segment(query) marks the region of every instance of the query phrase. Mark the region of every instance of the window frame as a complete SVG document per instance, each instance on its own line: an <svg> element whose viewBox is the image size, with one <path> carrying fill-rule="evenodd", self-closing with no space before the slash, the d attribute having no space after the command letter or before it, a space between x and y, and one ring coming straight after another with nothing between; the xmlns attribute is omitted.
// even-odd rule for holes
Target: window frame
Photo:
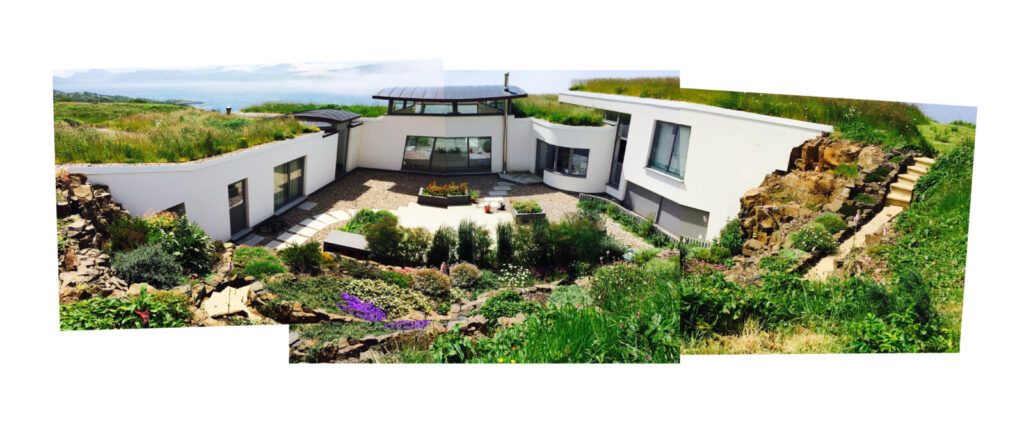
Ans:
<svg viewBox="0 0 1024 434"><path fill-rule="evenodd" d="M550 144L538 138L537 141L545 146L544 151L545 160L543 167L543 171L561 176L577 178L586 178L589 171L589 148L575 148ZM585 159L585 167L582 174L574 174L575 169L574 158L579 153L583 153L581 154ZM559 158L564 150L567 154L567 162L567 172L560 171Z"/></svg>
<svg viewBox="0 0 1024 434"><path fill-rule="evenodd" d="M651 144L648 151L648 156L646 168L677 179L682 180L685 178L685 172L686 160L690 140L689 139L692 135L692 127L688 125L678 124L659 120L655 120L655 126L652 133ZM669 126L673 128L673 136L668 155L665 164L665 168L657 167L653 165L660 136L660 129L664 126ZM668 170L674 155L680 151L683 159L681 160L678 174ZM690 131L685 144L687 150L682 150L683 144L679 143L679 133L682 127L688 128Z"/></svg>

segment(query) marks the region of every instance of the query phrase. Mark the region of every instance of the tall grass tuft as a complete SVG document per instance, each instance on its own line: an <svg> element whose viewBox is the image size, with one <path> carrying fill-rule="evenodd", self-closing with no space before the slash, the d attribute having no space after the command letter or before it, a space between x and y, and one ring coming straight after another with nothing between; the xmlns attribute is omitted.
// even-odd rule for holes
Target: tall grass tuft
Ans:
<svg viewBox="0 0 1024 434"><path fill-rule="evenodd" d="M387 112L387 105L350 105L305 103L283 102L265 102L257 105L244 108L240 111L251 113L270 113L289 114L304 111L322 109L330 109L347 111L358 114L364 117L379 117Z"/></svg>
<svg viewBox="0 0 1024 434"><path fill-rule="evenodd" d="M600 110L558 102L558 95L546 94L539 94L513 100L511 112L518 117L534 117L543 119L554 123L579 126L604 126L603 114Z"/></svg>

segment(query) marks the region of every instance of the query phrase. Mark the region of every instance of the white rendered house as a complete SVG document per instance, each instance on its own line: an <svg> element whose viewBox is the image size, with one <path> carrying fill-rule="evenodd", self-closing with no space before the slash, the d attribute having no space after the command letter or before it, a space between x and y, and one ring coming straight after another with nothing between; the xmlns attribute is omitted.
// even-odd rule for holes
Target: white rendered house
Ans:
<svg viewBox="0 0 1024 434"><path fill-rule="evenodd" d="M137 165L133 164L67 165L73 171L85 173L94 184L105 184L126 209L137 216L168 209L183 210L213 238L224 240L243 238L253 226L302 202L306 196L357 168L449 175L461 175L527 171L536 174L550 187L571 192L607 194L672 233L700 240L711 239L739 209L739 196L760 183L766 173L786 168L791 149L833 127L683 102L573 91L560 93L559 101L604 110L606 125L598 127L561 125L534 118L514 118L508 112L511 100L527 94L516 86L445 86L384 89L373 98L388 101L388 114L373 119L337 110L318 110L293 114L297 119L315 123L322 131L193 162Z"/></svg>

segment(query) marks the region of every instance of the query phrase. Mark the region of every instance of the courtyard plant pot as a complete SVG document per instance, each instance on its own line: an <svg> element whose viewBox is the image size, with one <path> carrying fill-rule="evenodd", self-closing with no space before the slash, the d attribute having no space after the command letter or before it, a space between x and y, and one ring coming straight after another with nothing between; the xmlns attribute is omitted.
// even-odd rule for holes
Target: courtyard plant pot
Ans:
<svg viewBox="0 0 1024 434"><path fill-rule="evenodd" d="M441 196L432 196L423 194L423 188L421 187L418 194L417 203L421 205L440 207L445 207L457 205L468 205L471 203L469 195L453 195L445 197Z"/></svg>
<svg viewBox="0 0 1024 434"><path fill-rule="evenodd" d="M517 224L525 224L530 223L536 220L546 219L546 213L542 211L543 212L531 213L520 213L513 207L509 207L514 219Z"/></svg>

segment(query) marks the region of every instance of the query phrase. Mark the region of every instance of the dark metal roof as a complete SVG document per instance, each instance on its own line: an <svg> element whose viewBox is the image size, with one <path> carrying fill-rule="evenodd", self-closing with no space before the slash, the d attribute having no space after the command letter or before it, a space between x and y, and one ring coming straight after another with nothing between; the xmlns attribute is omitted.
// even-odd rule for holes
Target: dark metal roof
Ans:
<svg viewBox="0 0 1024 434"><path fill-rule="evenodd" d="M396 99L405 100L436 101L474 101L507 98L518 98L528 96L524 90L516 86L509 86L508 91L502 85L482 85L478 86L449 86L427 87L395 87L383 89L371 98L392 100Z"/></svg>
<svg viewBox="0 0 1024 434"><path fill-rule="evenodd" d="M338 123L350 121L361 117L361 115L342 110L326 109L318 109L294 113L290 115L296 119L317 122L321 122Z"/></svg>

